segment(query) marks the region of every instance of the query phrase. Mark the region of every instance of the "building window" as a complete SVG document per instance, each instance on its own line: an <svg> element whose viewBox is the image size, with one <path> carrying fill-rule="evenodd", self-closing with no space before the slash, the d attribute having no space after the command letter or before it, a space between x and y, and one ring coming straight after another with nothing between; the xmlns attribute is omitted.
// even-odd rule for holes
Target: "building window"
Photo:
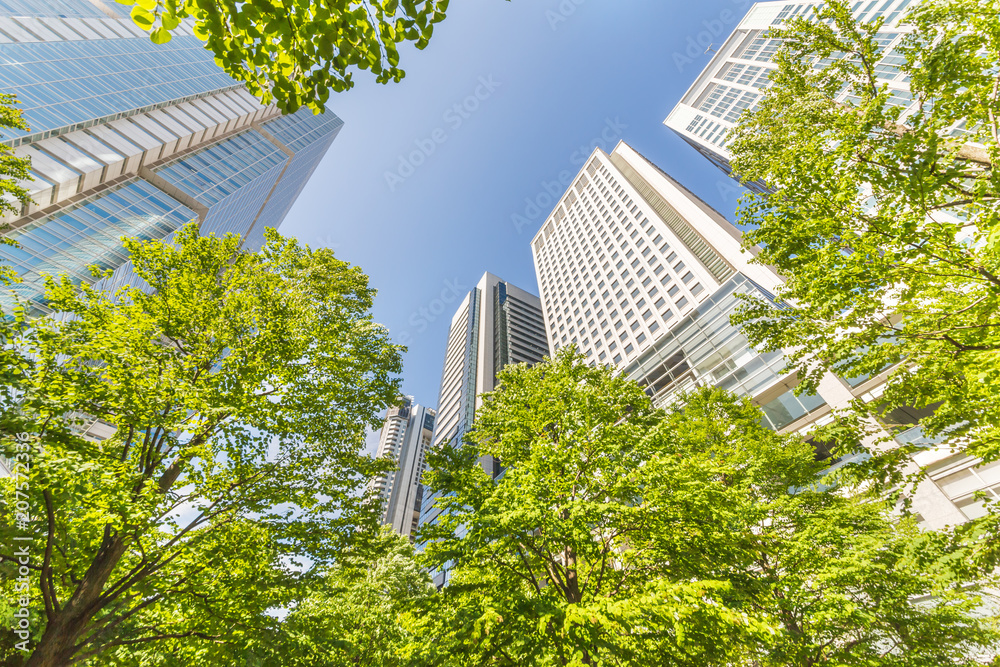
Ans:
<svg viewBox="0 0 1000 667"><path fill-rule="evenodd" d="M683 297L676 302L676 306L680 309L686 306L688 302L687 297Z"/></svg>
<svg viewBox="0 0 1000 667"><path fill-rule="evenodd" d="M632 344L628 344L624 349L625 353L628 354L632 354L632 353L634 349Z"/></svg>
<svg viewBox="0 0 1000 667"><path fill-rule="evenodd" d="M981 492L989 500L995 501L1000 500L1000 461L983 464L972 465L976 460L961 462L956 466L954 458L942 464L936 465L934 470L928 471L932 479L945 494L970 520L986 515L986 508L984 502L973 497L976 492Z"/></svg>

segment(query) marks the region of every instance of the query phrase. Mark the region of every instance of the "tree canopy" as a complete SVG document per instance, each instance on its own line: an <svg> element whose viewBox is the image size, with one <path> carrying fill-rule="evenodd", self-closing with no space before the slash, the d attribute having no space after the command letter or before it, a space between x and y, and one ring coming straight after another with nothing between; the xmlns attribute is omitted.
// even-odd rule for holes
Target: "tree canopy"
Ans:
<svg viewBox="0 0 1000 667"><path fill-rule="evenodd" d="M861 409L861 413L882 418L894 409L908 406L928 413L919 423L928 438L948 439L987 461L1000 458L1000 177L996 167L1000 154L1000 27L997 0L931 0L916 6L902 22L913 30L889 53L880 30L883 20L857 25L846 2L835 0L824 4L815 18L797 18L772 34L783 42L761 104L743 115L728 141L734 174L745 180L766 183L773 192L746 194L738 211L747 243L759 245L755 261L775 267L788 280L776 295L785 307L776 309L762 302L749 302L737 317L754 345L767 350L785 349L804 390L811 390L827 370L857 381L889 371L884 396ZM909 81L909 95L888 86L893 81ZM907 450L901 447L887 457L898 463Z"/></svg>
<svg viewBox="0 0 1000 667"><path fill-rule="evenodd" d="M169 241L124 241L136 274L150 290L127 286L112 294L50 277L45 297L57 316L29 320L23 305L3 315L4 395L0 420L3 454L24 458L28 472L16 488L12 478L0 479L5 502L27 499L31 516L0 515L0 565L8 575L18 568L14 538L29 536L33 648L27 665L65 665L92 659L104 665L116 649L184 637L191 665L255 639L273 623L272 612L300 597L307 582L303 569L329 566L340 551L370 533L376 519L361 490L366 478L382 466L363 453L366 428L377 426L381 411L398 397L399 350L369 315L374 294L364 274L324 249L312 250L269 229L259 253L241 253L237 236L201 237L192 223ZM91 424L106 438L85 435Z"/></svg>
<svg viewBox="0 0 1000 667"><path fill-rule="evenodd" d="M400 46L409 42L418 49L426 48L436 24L444 19L450 0L250 0L243 2L228 0L116 0L131 7L131 17L138 26L148 31L154 43L167 43L184 18L193 19L195 35L215 54L216 62L233 78L245 83L249 91L266 104L273 102L284 112L292 112L303 106L319 112L324 110L330 93L352 88L354 70L370 70L378 83L399 82L405 74L400 65Z"/></svg>
<svg viewBox="0 0 1000 667"><path fill-rule="evenodd" d="M462 446L448 446L433 455L426 483L442 495L440 524L422 529L428 564L451 571L436 613L425 617L424 642L413 649L420 665L884 665L981 664L998 639L995 618L976 618L977 587L991 569L966 566L961 547L946 533L921 534L910 519L899 520L876 491L839 492L823 482L824 464L798 436L781 436L764 427L757 406L716 389L700 389L666 412L653 409L642 389L602 368L592 368L567 348L553 360L533 367L511 366L500 372L500 388L485 398L472 433ZM499 458L506 471L495 481L477 465L482 454ZM914 601L922 596L937 600L929 605Z"/></svg>
<svg viewBox="0 0 1000 667"><path fill-rule="evenodd" d="M26 188L21 183L30 178L31 162L30 157L15 156L12 149L4 144L0 144L0 216L7 214L20 214L21 205L30 203L31 199ZM16 106L18 102L15 94L0 93L0 128L14 128L26 131L29 129L23 118L22 111ZM0 286L16 277L9 267L0 264ZM12 240L4 236L0 236L0 244L15 245ZM0 225L0 232L4 231L6 225Z"/></svg>

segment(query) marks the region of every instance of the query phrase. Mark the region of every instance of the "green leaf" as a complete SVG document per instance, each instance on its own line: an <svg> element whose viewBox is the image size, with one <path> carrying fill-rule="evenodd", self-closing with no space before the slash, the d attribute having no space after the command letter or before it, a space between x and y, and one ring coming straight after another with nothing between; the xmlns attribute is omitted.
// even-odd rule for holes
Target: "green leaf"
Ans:
<svg viewBox="0 0 1000 667"><path fill-rule="evenodd" d="M162 27L166 30L174 30L180 25L181 19L173 14L165 13L161 15L161 21Z"/></svg>
<svg viewBox="0 0 1000 667"><path fill-rule="evenodd" d="M137 4L132 7L131 16L134 22L141 28L145 30L149 30L155 22L155 16L149 11L144 8L141 5Z"/></svg>
<svg viewBox="0 0 1000 667"><path fill-rule="evenodd" d="M165 44L171 40L171 33L165 28L161 26L151 32L150 37L151 41L156 44Z"/></svg>

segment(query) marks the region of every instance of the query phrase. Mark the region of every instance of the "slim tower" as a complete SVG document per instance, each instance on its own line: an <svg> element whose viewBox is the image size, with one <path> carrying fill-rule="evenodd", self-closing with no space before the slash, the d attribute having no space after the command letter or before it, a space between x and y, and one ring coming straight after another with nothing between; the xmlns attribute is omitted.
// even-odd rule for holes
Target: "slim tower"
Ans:
<svg viewBox="0 0 1000 667"><path fill-rule="evenodd" d="M396 463L397 469L377 477L371 484L381 499L382 523L391 526L397 533L408 536L412 535L418 524L423 488L421 484L421 477L426 467L425 452L430 443L436 415L436 410L416 404L412 396L401 397L401 404L388 410L380 438L377 454L379 458L387 458Z"/></svg>
<svg viewBox="0 0 1000 667"><path fill-rule="evenodd" d="M543 360L548 349L539 298L489 273L485 273L477 285L465 296L452 319L446 350L440 392L438 414L431 445L436 448L446 441L460 443L473 424L476 410L482 403L481 394L495 389L497 373L508 364L521 363L535 364ZM440 512L433 505L436 495L423 498L420 525L435 521ZM486 471L495 477L501 473L501 463L490 457L483 457L479 462ZM447 579L447 572L434 572L436 585L442 585Z"/></svg>

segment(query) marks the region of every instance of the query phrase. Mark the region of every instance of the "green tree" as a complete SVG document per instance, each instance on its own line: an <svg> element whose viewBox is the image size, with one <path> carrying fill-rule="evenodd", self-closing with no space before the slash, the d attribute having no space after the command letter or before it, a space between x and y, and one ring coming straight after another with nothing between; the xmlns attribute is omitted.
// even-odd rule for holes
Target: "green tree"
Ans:
<svg viewBox="0 0 1000 667"><path fill-rule="evenodd" d="M977 619L972 612L980 600L972 591L954 586L955 560L965 563L947 534L921 535L909 521L893 522L885 502L873 495L837 493L820 484L824 463L816 461L812 447L795 436L780 436L762 426L760 410L719 390L701 389L667 412L654 410L638 385L582 364L582 357L566 351L536 367L514 366L502 370L500 389L486 396L467 444L434 452L425 483L442 494L442 522L424 531L428 563L452 571L437 612L424 618L426 642L412 646L415 661L435 665L878 665L981 664L976 656L998 640L993 619ZM477 466L479 456L497 456L507 468L496 482ZM968 568L959 577L970 583L985 573ZM934 605L913 603L920 596L937 596Z"/></svg>
<svg viewBox="0 0 1000 667"><path fill-rule="evenodd" d="M27 535L33 582L32 623L39 633L27 665L65 665L92 659L99 665L118 647L153 645L157 640L186 638L190 650L209 656L255 639L274 622L270 611L301 597L305 562L323 568L374 525L373 511L359 490L366 477L383 465L364 456L365 427L378 425L380 411L398 397L399 350L369 315L374 293L361 270L335 258L331 250L312 250L269 230L259 253L240 252L238 236L200 237L193 223L178 231L173 242L124 240L136 272L152 293L125 286L114 295L50 278L46 287L49 306L61 316L28 321L24 306L6 314L7 396L0 418L3 454L22 454L30 469L25 491L33 515L21 520L6 512L0 519L0 561L9 576L17 567L13 537ZM81 427L95 420L111 436L99 442L83 436ZM9 478L0 480L4 501L13 502L18 491Z"/></svg>
<svg viewBox="0 0 1000 667"><path fill-rule="evenodd" d="M26 204L32 202L27 191L20 183L30 178L31 161L29 157L17 157L9 146L0 144L0 217L6 213L17 214L21 211L19 204ZM16 95L0 92L0 128L12 128L28 131L29 129L23 118L22 111L16 107L18 103ZM0 242L10 244L9 239L0 238ZM0 266L0 271L6 268Z"/></svg>
<svg viewBox="0 0 1000 667"><path fill-rule="evenodd" d="M932 0L917 6L905 18L913 30L897 53L887 54L877 39L882 20L856 25L846 1L832 0L819 9L818 20L797 19L773 35L784 40L761 104L743 116L728 140L734 173L744 180L771 184L772 193L745 195L739 211L740 222L750 229L744 240L761 248L754 261L773 266L788 280L776 295L784 307L776 309L760 301L747 303L736 318L758 349L787 350L790 368L798 371L802 390L812 390L823 373L831 371L846 378L873 376L893 366L882 400L866 408L858 405L862 415L878 416L903 405L935 411L919 423L928 436L951 437L985 460L1000 458L1000 175L996 167L1000 152L1000 24L996 20L1000 5L996 0ZM905 60L900 69L909 82L915 107L905 112L909 101L889 90L880 60L887 55ZM905 448L884 456L888 463L904 461Z"/></svg>
<svg viewBox="0 0 1000 667"><path fill-rule="evenodd" d="M371 667L403 667L403 649L413 638L406 629L405 616L420 612L436 594L427 572L416 560L413 547L407 538L384 526L378 540L372 545L343 552L335 564L317 575L318 580L306 596L282 622L279 641L269 641L260 649L266 652L265 664L293 667L326 667L356 665Z"/></svg>
<svg viewBox="0 0 1000 667"><path fill-rule="evenodd" d="M250 0L243 2L228 0L116 0L132 7L131 18L140 28L149 31L153 43L166 43L184 18L193 19L195 33L215 55L216 62L232 77L245 83L249 91L266 104L274 101L283 112L292 112L303 106L318 112L323 110L330 93L350 89L353 85L353 69L370 70L378 83L399 82L406 72L400 67L399 45L410 42L418 49L426 48L435 24L444 19L449 0Z"/></svg>

